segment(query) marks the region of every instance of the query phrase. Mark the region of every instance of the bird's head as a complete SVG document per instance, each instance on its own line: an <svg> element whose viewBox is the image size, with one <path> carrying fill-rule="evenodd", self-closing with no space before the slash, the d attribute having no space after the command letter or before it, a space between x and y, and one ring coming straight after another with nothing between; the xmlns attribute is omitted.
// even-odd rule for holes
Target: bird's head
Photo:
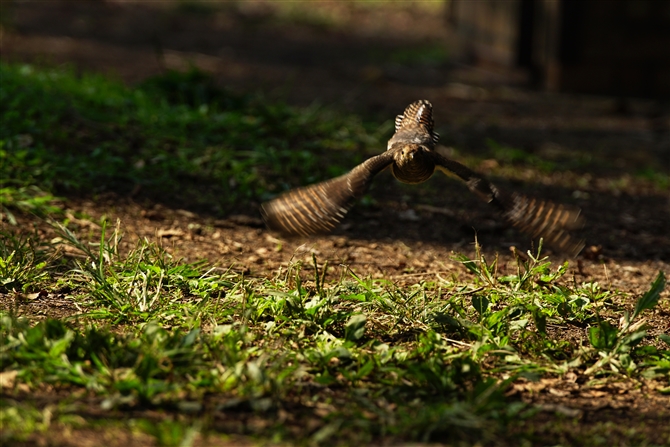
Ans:
<svg viewBox="0 0 670 447"><path fill-rule="evenodd" d="M423 157L425 148L418 144L410 143L412 144L405 144L400 150L396 152L395 158L395 162L398 166L402 167L412 163L420 163Z"/></svg>

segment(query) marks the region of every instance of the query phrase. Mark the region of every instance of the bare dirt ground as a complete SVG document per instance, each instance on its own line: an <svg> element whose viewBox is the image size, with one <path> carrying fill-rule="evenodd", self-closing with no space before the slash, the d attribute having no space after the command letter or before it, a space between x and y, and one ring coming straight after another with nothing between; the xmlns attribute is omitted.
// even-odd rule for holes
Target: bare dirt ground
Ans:
<svg viewBox="0 0 670 447"><path fill-rule="evenodd" d="M445 146L456 146L460 153L483 154L487 138L546 157L604 160L568 173L519 173L516 180L500 180L504 186L545 198L581 205L588 224L583 231L588 249L571 265L569 276L578 282L597 281L608 289L641 295L660 270L670 273L670 192L654 183L635 176L647 168L670 175L670 115L655 101L551 94L525 89L522 74L443 63L412 68L389 61L388 55L436 44L447 45L449 38L440 9L400 8L358 8L329 4L322 8L333 22L293 16L283 19L269 4L252 2L217 8L178 9L174 4L143 5L121 2L15 2L7 5L0 49L2 60L74 65L78 69L110 73L131 84L169 68L187 68L191 63L212 74L220 85L239 91L257 90L299 106L315 102L385 121L419 98L431 99L435 107L435 118ZM67 208L90 215L94 221L104 215L120 219L127 236L157 238L178 255L190 261L204 258L254 276L271 276L292 260L310 260L313 252L332 266L347 265L359 274L391 278L401 284L466 274L462 266L451 259L452 250L473 253L474 229L488 253L500 252L503 268L511 268L510 246L528 249L524 238L497 222L492 211L467 194L465 187L447 179L433 179L428 187L405 188L383 175L372 190L376 204L355 208L335 234L305 239L284 240L265 230L252 204L237 215L213 217L169 207L169 200L156 204L137 197L67 198ZM576 430L587 430L591 424L608 421L615 427L638 421L651 438L661 440L670 419L670 399L657 394L654 383L601 387L582 384L581 378L565 378L554 382L513 389L519 397L577 417ZM75 313L77 308L55 296L24 306L24 313L54 315ZM653 333L670 333L670 293L665 290L661 304L650 318ZM491 161L478 167L485 172Z"/></svg>

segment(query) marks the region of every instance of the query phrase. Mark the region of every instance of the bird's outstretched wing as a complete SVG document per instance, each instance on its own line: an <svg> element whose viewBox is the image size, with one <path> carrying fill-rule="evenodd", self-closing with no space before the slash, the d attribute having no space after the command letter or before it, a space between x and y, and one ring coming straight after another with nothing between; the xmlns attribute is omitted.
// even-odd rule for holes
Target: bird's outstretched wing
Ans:
<svg viewBox="0 0 670 447"><path fill-rule="evenodd" d="M393 154L388 151L380 155L371 158L356 167L348 173L336 178L305 187L292 190L272 200L261 205L261 213L268 226L272 229L291 235L306 235L331 231L342 219L357 199L364 195L371 183L375 175L390 165L393 161Z"/></svg>
<svg viewBox="0 0 670 447"><path fill-rule="evenodd" d="M545 244L572 256L576 256L584 247L584 241L571 236L570 231L581 227L582 221L579 208L554 203L527 197L519 194L507 194L501 191L494 185L475 172L463 165L440 155L435 152L431 152L438 169L450 174L454 174L466 182L469 189L487 202L492 204L500 210L506 220L523 232L534 238L543 238Z"/></svg>

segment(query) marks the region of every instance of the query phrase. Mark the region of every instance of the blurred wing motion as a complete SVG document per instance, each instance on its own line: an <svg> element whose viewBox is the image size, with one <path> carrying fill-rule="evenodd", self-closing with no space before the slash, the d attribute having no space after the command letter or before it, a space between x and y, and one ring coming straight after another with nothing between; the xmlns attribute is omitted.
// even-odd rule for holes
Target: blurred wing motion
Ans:
<svg viewBox="0 0 670 447"><path fill-rule="evenodd" d="M527 197L522 195L514 194L511 198L511 205L504 212L505 218L522 231L536 238L542 237L546 245L566 253L573 257L577 256L585 246L585 241L581 239L575 239L568 232L580 228L584 222L580 216L581 209Z"/></svg>
<svg viewBox="0 0 670 447"><path fill-rule="evenodd" d="M261 210L263 217L270 228L287 234L298 235L306 235L331 231L342 219L357 199L364 195L371 183L375 175L390 165L393 161L393 155L388 151L364 162L345 175L323 182L290 191L262 205Z"/></svg>
<svg viewBox="0 0 670 447"><path fill-rule="evenodd" d="M569 231L581 227L582 221L579 208L556 204L548 201L544 201L517 194L508 195L502 192L498 188L476 173L460 163L448 159L435 152L432 152L437 168L449 174L454 174L466 182L469 189L487 202L497 207L511 224L523 232L535 238L543 238L545 244L564 252L574 257L582 250L585 244L583 240L578 240L570 236Z"/></svg>

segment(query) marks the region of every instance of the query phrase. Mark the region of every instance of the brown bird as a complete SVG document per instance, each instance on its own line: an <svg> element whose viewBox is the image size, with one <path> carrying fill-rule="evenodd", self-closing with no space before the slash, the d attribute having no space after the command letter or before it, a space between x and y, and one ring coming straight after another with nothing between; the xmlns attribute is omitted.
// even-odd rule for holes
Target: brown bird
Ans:
<svg viewBox="0 0 670 447"><path fill-rule="evenodd" d="M448 174L454 174L463 180L471 191L498 209L506 220L523 232L535 238L542 237L547 245L575 257L584 248L584 241L574 239L568 232L581 224L579 209L532 198L513 193L507 194L475 172L463 165L439 154L434 149L439 137L434 128L431 103L426 100L419 100L409 105L395 120L395 133L388 143L386 151L365 161L346 174L330 180L290 191L262 205L261 210L263 217L270 228L292 235L308 235L332 230L344 217L356 200L363 196L378 173L389 167L394 177L404 183L415 184L425 182L438 169Z"/></svg>

